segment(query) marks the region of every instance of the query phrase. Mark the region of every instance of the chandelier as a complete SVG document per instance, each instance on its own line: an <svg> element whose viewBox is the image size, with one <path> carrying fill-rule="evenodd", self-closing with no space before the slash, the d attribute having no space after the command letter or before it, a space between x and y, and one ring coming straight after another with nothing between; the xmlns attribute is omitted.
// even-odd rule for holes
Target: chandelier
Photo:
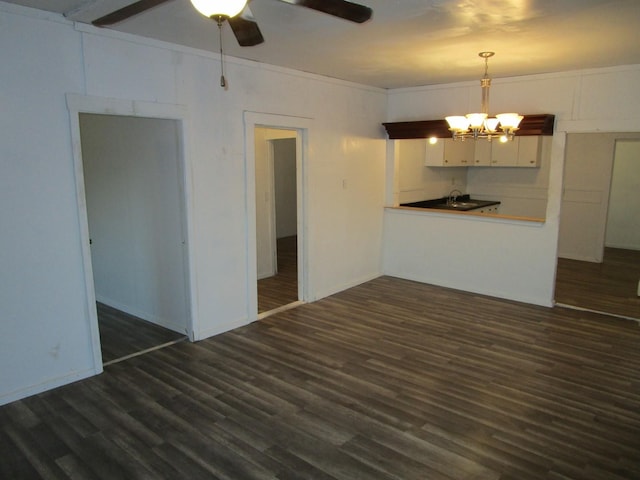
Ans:
<svg viewBox="0 0 640 480"><path fill-rule="evenodd" d="M483 77L480 82L482 90L481 113L471 113L464 116L451 116L445 117L454 140L470 138L476 139L481 138L491 141L495 137L500 137L501 141L513 140L513 138L523 117L515 113L507 113L499 114L494 117L488 117L489 103L489 94L491 83L491 79L488 75L488 59L496 54L493 52L480 52L478 55L485 60L485 72Z"/></svg>

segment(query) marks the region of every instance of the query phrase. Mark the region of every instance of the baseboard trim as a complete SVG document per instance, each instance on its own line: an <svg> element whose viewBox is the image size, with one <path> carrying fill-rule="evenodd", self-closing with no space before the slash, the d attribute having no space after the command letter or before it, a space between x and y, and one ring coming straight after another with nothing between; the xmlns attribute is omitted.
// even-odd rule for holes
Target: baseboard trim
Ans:
<svg viewBox="0 0 640 480"><path fill-rule="evenodd" d="M582 307L567 304L563 303L556 303L555 306L558 307L597 314L605 316L613 317L625 320L630 320L635 322L640 323L640 319L623 315L601 311Z"/></svg>
<svg viewBox="0 0 640 480"><path fill-rule="evenodd" d="M76 372L71 374L53 378L41 383L23 388L4 394L0 394L0 405L4 405L21 399L41 393L78 381L97 375L102 373L102 368L93 368Z"/></svg>

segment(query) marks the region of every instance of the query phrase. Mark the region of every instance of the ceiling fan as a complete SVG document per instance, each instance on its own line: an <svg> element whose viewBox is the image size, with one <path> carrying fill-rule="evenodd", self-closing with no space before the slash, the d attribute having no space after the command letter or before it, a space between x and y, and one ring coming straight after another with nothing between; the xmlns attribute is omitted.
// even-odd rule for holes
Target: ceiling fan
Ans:
<svg viewBox="0 0 640 480"><path fill-rule="evenodd" d="M226 20L229 24L240 46L253 46L265 42L262 34L248 6L251 0L190 0L199 12L217 22L219 26ZM368 7L344 0L278 0L285 3L301 6L353 22L362 23L370 19L372 15L372 9ZM172 0L140 0L92 21L93 26L103 27L115 24L157 6Z"/></svg>

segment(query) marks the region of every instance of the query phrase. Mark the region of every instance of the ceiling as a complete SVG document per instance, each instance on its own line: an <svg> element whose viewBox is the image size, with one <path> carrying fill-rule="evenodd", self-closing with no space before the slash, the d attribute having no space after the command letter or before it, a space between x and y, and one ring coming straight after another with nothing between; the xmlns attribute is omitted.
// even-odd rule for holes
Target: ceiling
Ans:
<svg viewBox="0 0 640 480"><path fill-rule="evenodd" d="M489 63L489 73L493 78L640 63L640 0L356 0L373 9L373 19L363 24L356 24L312 10L275 0L254 0L249 4L265 38L265 43L251 47L239 47L227 24L223 41L226 55L252 60L384 88L397 88L480 79L484 71L483 60L476 55L481 51L496 51ZM216 23L196 13L189 0L172 0L110 28L121 31L215 52L220 50ZM59 13L74 21L86 23L130 3L135 0L4 0L11 3Z"/></svg>

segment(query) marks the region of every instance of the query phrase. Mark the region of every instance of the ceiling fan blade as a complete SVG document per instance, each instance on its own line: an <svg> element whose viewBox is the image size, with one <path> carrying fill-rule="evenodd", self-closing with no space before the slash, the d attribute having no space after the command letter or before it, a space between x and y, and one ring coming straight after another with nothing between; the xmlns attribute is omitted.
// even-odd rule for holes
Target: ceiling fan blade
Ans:
<svg viewBox="0 0 640 480"><path fill-rule="evenodd" d="M264 42L264 39L258 25L255 21L251 12L247 6L240 15L227 19L234 34L240 46L252 46L260 44Z"/></svg>
<svg viewBox="0 0 640 480"><path fill-rule="evenodd" d="M368 21L371 17L373 12L371 8L344 0L279 0L287 3L302 6L329 14L347 20L358 23L362 23Z"/></svg>
<svg viewBox="0 0 640 480"><path fill-rule="evenodd" d="M140 0L108 14L91 22L94 26L101 27L108 26L122 21L145 11L159 5L172 0Z"/></svg>

